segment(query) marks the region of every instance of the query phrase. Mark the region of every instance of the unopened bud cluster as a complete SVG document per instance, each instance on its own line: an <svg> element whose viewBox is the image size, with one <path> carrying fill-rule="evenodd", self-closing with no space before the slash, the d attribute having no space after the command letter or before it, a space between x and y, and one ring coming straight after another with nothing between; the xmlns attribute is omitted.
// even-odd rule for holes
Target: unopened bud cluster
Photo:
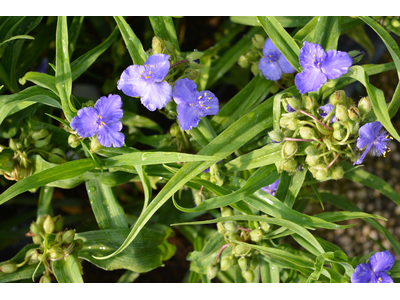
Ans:
<svg viewBox="0 0 400 300"><path fill-rule="evenodd" d="M353 162L356 161L355 149L360 125L371 111L371 102L368 97L361 98L357 106L352 99L347 97L343 90L337 90L330 96L328 104L321 106L311 95L303 96L301 100L294 97L284 97L280 100L286 113L281 114L279 122L280 128L268 133L272 143L282 143L282 160L276 163L278 172L285 171L289 173L295 173L300 166L308 168L316 180L341 179L345 173L339 163L339 159L349 159Z"/></svg>

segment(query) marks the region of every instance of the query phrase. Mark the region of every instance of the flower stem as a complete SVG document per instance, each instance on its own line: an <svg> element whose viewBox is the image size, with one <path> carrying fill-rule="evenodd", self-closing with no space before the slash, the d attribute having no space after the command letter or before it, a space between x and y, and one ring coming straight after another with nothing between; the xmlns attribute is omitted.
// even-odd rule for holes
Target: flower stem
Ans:
<svg viewBox="0 0 400 300"><path fill-rule="evenodd" d="M332 115L335 113L335 110L333 110L326 116L325 117L323 120L323 122L325 122L331 119Z"/></svg>
<svg viewBox="0 0 400 300"><path fill-rule="evenodd" d="M229 246L229 244L226 244L222 246L218 253L215 261L214 264L217 264L219 258L223 250Z"/></svg>
<svg viewBox="0 0 400 300"><path fill-rule="evenodd" d="M325 124L321 121L317 119L317 118L310 114L302 110L299 110L297 111L303 114L308 116L313 119L320 124L326 128L333 131L333 128Z"/></svg>
<svg viewBox="0 0 400 300"><path fill-rule="evenodd" d="M327 170L328 169L334 164L337 159L338 161L339 155L339 153L337 153L336 158L335 156L334 160L330 161L332 162L327 166Z"/></svg>
<svg viewBox="0 0 400 300"><path fill-rule="evenodd" d="M311 139L305 139L293 138L285 137L284 140L287 141L301 141L308 142L312 142L315 140Z"/></svg>
<svg viewBox="0 0 400 300"><path fill-rule="evenodd" d="M184 63L186 63L190 61L188 59L184 59L186 60L179 61L175 63L170 66L170 69L176 66L177 65Z"/></svg>
<svg viewBox="0 0 400 300"><path fill-rule="evenodd" d="M238 227L239 230L250 232L253 230L241 227Z"/></svg>

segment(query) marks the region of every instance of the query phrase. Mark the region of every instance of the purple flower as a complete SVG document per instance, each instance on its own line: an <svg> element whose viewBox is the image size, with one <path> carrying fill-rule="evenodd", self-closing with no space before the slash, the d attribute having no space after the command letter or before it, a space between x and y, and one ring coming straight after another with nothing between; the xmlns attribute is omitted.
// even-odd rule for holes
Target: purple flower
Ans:
<svg viewBox="0 0 400 300"><path fill-rule="evenodd" d="M47 69L48 59L49 58L45 57L40 65L36 68L36 72L43 73L47 73Z"/></svg>
<svg viewBox="0 0 400 300"><path fill-rule="evenodd" d="M261 189L266 192L273 196L275 196L280 180L280 178L272 184L265 187L262 187Z"/></svg>
<svg viewBox="0 0 400 300"><path fill-rule="evenodd" d="M167 82L163 82L164 78L168 73L170 66L169 59L170 55L160 54L156 54L149 57L146 61L144 65L130 65L121 75L121 77L117 84L118 89L123 91L124 94L133 97L141 97L141 102L145 107L151 111L155 111L157 108L161 109L168 103L172 96L172 88Z"/></svg>
<svg viewBox="0 0 400 300"><path fill-rule="evenodd" d="M359 264L356 268L354 272L351 276L351 283L393 283L392 279L387 273L393 266L395 262L395 257L387 249L386 251L378 252L371 256L369 263Z"/></svg>
<svg viewBox="0 0 400 300"><path fill-rule="evenodd" d="M324 118L334 109L334 105L333 105L329 103L323 106L319 107L319 110L323 110L321 111L323 112L318 114L323 118ZM335 122L335 113L330 120L330 124L331 123Z"/></svg>
<svg viewBox="0 0 400 300"><path fill-rule="evenodd" d="M391 140L386 130L381 130L383 126L379 121L374 121L376 122L367 123L359 129L359 137L357 140L357 148L360 149L366 148L364 152L361 156L353 165L357 165L362 163L364 159L368 152L372 149L372 154L376 156L385 156L387 151L390 151L386 144Z"/></svg>
<svg viewBox="0 0 400 300"><path fill-rule="evenodd" d="M260 60L259 64L259 68L266 79L275 81L280 79L283 73L288 74L293 73L295 70L279 50L275 46L272 42L270 38L268 38L264 45L263 50L263 56Z"/></svg>
<svg viewBox="0 0 400 300"><path fill-rule="evenodd" d="M287 112L296 112L296 110L292 108L288 103L286 107Z"/></svg>
<svg viewBox="0 0 400 300"><path fill-rule="evenodd" d="M320 45L309 43L305 41L299 53L299 60L300 64L303 69L302 72L297 74L295 78L295 84L300 93L305 93L319 90L327 81L327 79L334 79L338 78L347 72L353 62L352 58L345 52L333 50L328 50L326 53Z"/></svg>
<svg viewBox="0 0 400 300"><path fill-rule="evenodd" d="M178 119L182 130L189 130L197 126L200 120L200 117L204 117L208 115L214 115L218 113L219 109L219 101L213 93L209 91L198 92L196 84L191 80L184 78L176 81L173 91L173 96L174 100L177 104Z"/></svg>
<svg viewBox="0 0 400 300"><path fill-rule="evenodd" d="M210 172L210 167L207 168L201 172L208 173ZM216 163L217 164L218 164L222 162L224 160L221 160Z"/></svg>
<svg viewBox="0 0 400 300"><path fill-rule="evenodd" d="M107 97L103 96L96 103L93 108L89 107L85 107L77 111L77 115L72 119L70 124L72 129L76 131L79 136L84 138L93 136L97 133L97 139L99 143L105 147L121 147L124 143L124 133L119 132L123 126L120 120L123 116L122 103L120 96L111 94Z"/></svg>

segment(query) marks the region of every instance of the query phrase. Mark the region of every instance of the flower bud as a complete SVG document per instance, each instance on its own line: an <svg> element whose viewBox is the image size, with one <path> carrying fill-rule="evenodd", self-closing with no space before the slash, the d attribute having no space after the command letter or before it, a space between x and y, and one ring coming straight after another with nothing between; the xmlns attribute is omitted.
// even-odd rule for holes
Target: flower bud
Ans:
<svg viewBox="0 0 400 300"><path fill-rule="evenodd" d="M251 71L255 77L256 76L260 73L259 67L258 69L258 64L251 64L251 68L250 66Z"/></svg>
<svg viewBox="0 0 400 300"><path fill-rule="evenodd" d="M284 116L280 118L280 126L286 128L290 130L295 130L298 128L299 124L299 120L296 118L285 116Z"/></svg>
<svg viewBox="0 0 400 300"><path fill-rule="evenodd" d="M242 273L242 275L248 283L252 283L254 280L255 276L253 271L247 270L247 271Z"/></svg>
<svg viewBox="0 0 400 300"><path fill-rule="evenodd" d="M55 225L50 215L47 215L47 217L43 224L44 231L48 234L53 233L54 229L55 229Z"/></svg>
<svg viewBox="0 0 400 300"><path fill-rule="evenodd" d="M300 135L303 139L309 139L318 138L317 134L313 128L306 126L302 126L299 131Z"/></svg>
<svg viewBox="0 0 400 300"><path fill-rule="evenodd" d="M330 103L334 105L339 104L344 104L346 99L346 95L344 90L337 90L339 91L335 91L330 97Z"/></svg>
<svg viewBox="0 0 400 300"><path fill-rule="evenodd" d="M76 230L75 229L73 230L69 230L64 233L62 237L63 242L67 243L68 244L72 243L74 241L75 233Z"/></svg>
<svg viewBox="0 0 400 300"><path fill-rule="evenodd" d="M343 178L344 172L343 168L339 165L335 165L337 166L334 166L329 169L330 171L330 177L335 180L339 180L339 179Z"/></svg>
<svg viewBox="0 0 400 300"><path fill-rule="evenodd" d="M152 46L153 54L158 54L162 53L163 48L165 48L165 44L163 40L159 37L158 36L154 36L152 40Z"/></svg>
<svg viewBox="0 0 400 300"><path fill-rule="evenodd" d="M340 141L344 139L346 135L346 130L344 128L340 128L335 130L334 129L333 136L336 140Z"/></svg>
<svg viewBox="0 0 400 300"><path fill-rule="evenodd" d="M336 107L336 118L339 119L340 122L345 123L348 121L348 115L347 110L345 106L340 104L337 104Z"/></svg>
<svg viewBox="0 0 400 300"><path fill-rule="evenodd" d="M359 132L359 128L360 126L359 122L357 122L349 121L350 130L351 130L350 134L355 135Z"/></svg>
<svg viewBox="0 0 400 300"><path fill-rule="evenodd" d="M47 252L50 259L51 260L58 260L64 257L64 253L63 249L59 246L56 245L51 248L50 248L48 252Z"/></svg>
<svg viewBox="0 0 400 300"><path fill-rule="evenodd" d="M215 264L211 265L209 265L207 269L207 279L210 280L211 280L216 277L219 270L219 266Z"/></svg>
<svg viewBox="0 0 400 300"><path fill-rule="evenodd" d="M286 141L283 146L282 149L282 157L287 159L288 158L292 157L298 150L298 146L296 142L294 141Z"/></svg>
<svg viewBox="0 0 400 300"><path fill-rule="evenodd" d="M199 192L195 194L194 195L194 202L196 206L196 207L200 205L205 199L206 201L204 194Z"/></svg>
<svg viewBox="0 0 400 300"><path fill-rule="evenodd" d="M318 148L316 146L312 145L308 146L305 150L305 154L310 155L317 155L319 152Z"/></svg>
<svg viewBox="0 0 400 300"><path fill-rule="evenodd" d="M70 147L75 148L79 146L80 144L79 137L73 134L70 134L68 138L68 143Z"/></svg>
<svg viewBox="0 0 400 300"><path fill-rule="evenodd" d="M39 283L51 283L51 279L50 275L43 275L40 279Z"/></svg>
<svg viewBox="0 0 400 300"><path fill-rule="evenodd" d="M9 263L5 263L1 265L0 266L0 272L7 273L12 273L16 271L18 269L17 264L16 262L7 262Z"/></svg>
<svg viewBox="0 0 400 300"><path fill-rule="evenodd" d="M263 236L263 232L259 229L255 229L250 232L250 237L253 242L258 242L262 240Z"/></svg>
<svg viewBox="0 0 400 300"><path fill-rule="evenodd" d="M66 159L64 151L59 148L55 148L53 149L52 149L51 153L48 159L48 161L52 163L59 164L66 162Z"/></svg>
<svg viewBox="0 0 400 300"><path fill-rule="evenodd" d="M284 133L280 130L276 129L276 130L271 131L268 133L271 139L271 141L277 142L278 143L282 142L284 137Z"/></svg>
<svg viewBox="0 0 400 300"><path fill-rule="evenodd" d="M270 230L271 229L269 224L265 222L261 222L261 229L264 233L268 233Z"/></svg>
<svg viewBox="0 0 400 300"><path fill-rule="evenodd" d="M90 148L90 152L93 153L95 153L99 151L103 148L105 148L98 142L97 138L93 137L91 140Z"/></svg>
<svg viewBox="0 0 400 300"><path fill-rule="evenodd" d="M222 217L226 217L233 216L233 210L231 208L227 207L221 207L221 215Z"/></svg>
<svg viewBox="0 0 400 300"><path fill-rule="evenodd" d="M25 259L27 259L31 257L32 255L36 250L37 249L32 248L28 250L25 254Z"/></svg>
<svg viewBox="0 0 400 300"><path fill-rule="evenodd" d="M336 122L332 124L332 128L335 130L342 128L343 128L343 125L339 124L341 123Z"/></svg>
<svg viewBox="0 0 400 300"><path fill-rule="evenodd" d="M35 235L41 233L39 232L43 232L43 228L39 227L35 222L32 222L30 226L30 231L34 233Z"/></svg>
<svg viewBox="0 0 400 300"><path fill-rule="evenodd" d="M64 232L60 231L56 234L55 241L56 243L60 243L62 240L63 233Z"/></svg>
<svg viewBox="0 0 400 300"><path fill-rule="evenodd" d="M243 68L247 68L249 66L249 62L247 58L245 58L247 57L243 55L241 56L240 57L238 61L238 65Z"/></svg>
<svg viewBox="0 0 400 300"><path fill-rule="evenodd" d="M302 107L303 107L307 110L311 110L315 108L317 106L317 102L312 97L308 96L303 96L302 99Z"/></svg>
<svg viewBox="0 0 400 300"><path fill-rule="evenodd" d="M368 96L366 97L361 98L358 104L359 111L363 119L370 111L371 109L371 102Z"/></svg>
<svg viewBox="0 0 400 300"><path fill-rule="evenodd" d="M291 158L288 160L283 162L282 166L281 164L282 170L283 170L289 173L292 173L296 171L297 169L298 164L295 158Z"/></svg>
<svg viewBox="0 0 400 300"><path fill-rule="evenodd" d="M41 244L43 241L43 239L41 235L39 234L32 237L32 239L33 243L36 244Z"/></svg>
<svg viewBox="0 0 400 300"><path fill-rule="evenodd" d="M286 98L287 101L289 106L294 110L299 110L301 108L301 104L300 100L296 99L298 98L292 97ZM289 111L292 112L294 111Z"/></svg>
<svg viewBox="0 0 400 300"><path fill-rule="evenodd" d="M55 217L53 217L53 221L55 225L55 227L54 231L57 232L58 232L63 230L64 222L64 217L60 215L59 215Z"/></svg>
<svg viewBox="0 0 400 300"><path fill-rule="evenodd" d="M308 165L312 167L312 166L316 166L319 162L319 157L311 155L307 155L305 160Z"/></svg>
<svg viewBox="0 0 400 300"><path fill-rule="evenodd" d="M223 222L218 222L217 225L217 229L220 234L224 235L226 231L222 223Z"/></svg>
<svg viewBox="0 0 400 300"><path fill-rule="evenodd" d="M251 249L251 248L245 245L241 244L237 244L234 249L234 253L239 256L241 256L247 254Z"/></svg>
<svg viewBox="0 0 400 300"><path fill-rule="evenodd" d="M255 48L259 49L263 49L265 43L265 39L262 35L258 34L255 34L253 38L252 39L252 43Z"/></svg>
<svg viewBox="0 0 400 300"><path fill-rule="evenodd" d="M237 233L235 232L231 232L227 231L225 235L228 240L231 241L235 241L239 239L239 237Z"/></svg>
<svg viewBox="0 0 400 300"><path fill-rule="evenodd" d="M328 170L325 168L317 170L315 177L316 179L321 181L325 179L326 178L328 174Z"/></svg>
<svg viewBox="0 0 400 300"><path fill-rule="evenodd" d="M238 224L237 226L236 222L230 221L228 221L223 223L223 226L226 231L232 232L236 232L237 230Z"/></svg>
<svg viewBox="0 0 400 300"><path fill-rule="evenodd" d="M248 259L246 257L242 257L238 259L238 264L242 271L243 272L247 271L248 267Z"/></svg>
<svg viewBox="0 0 400 300"><path fill-rule="evenodd" d="M220 269L221 271L225 271L229 269L232 265L233 263L233 261L232 257L231 257L225 256L227 257L222 258L220 264Z"/></svg>

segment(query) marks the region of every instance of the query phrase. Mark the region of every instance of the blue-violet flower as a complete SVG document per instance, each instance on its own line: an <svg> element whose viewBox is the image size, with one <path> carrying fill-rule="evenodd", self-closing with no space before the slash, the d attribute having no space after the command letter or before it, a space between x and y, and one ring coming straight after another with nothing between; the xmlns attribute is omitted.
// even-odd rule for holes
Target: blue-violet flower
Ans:
<svg viewBox="0 0 400 300"><path fill-rule="evenodd" d="M299 53L299 61L303 70L295 76L295 84L300 93L305 93L319 90L327 81L327 79L334 79L338 78L347 72L353 62L352 58L345 52L334 50L328 50L326 53L321 46L317 44L309 43L305 41Z"/></svg>
<svg viewBox="0 0 400 300"><path fill-rule="evenodd" d="M182 130L189 130L197 126L200 120L200 117L204 117L208 115L214 115L218 113L219 109L219 102L216 96L211 92L206 90L199 92L197 90L197 85L193 81L185 78L176 81L173 91L173 98L177 105L178 120Z"/></svg>
<svg viewBox="0 0 400 300"><path fill-rule="evenodd" d="M395 262L395 257L387 249L386 251L378 252L371 256L369 263L365 263L359 264L356 268L354 272L351 276L351 283L393 283L392 279L387 273L393 266Z"/></svg>
<svg viewBox="0 0 400 300"><path fill-rule="evenodd" d="M322 112L318 114L323 118L324 118L334 109L334 105L329 103L327 104L319 107L319 110L322 110ZM329 124L335 122L335 119L336 115L334 114L330 120Z"/></svg>
<svg viewBox="0 0 400 300"><path fill-rule="evenodd" d="M387 144L391 139L386 130L381 130L383 126L379 121L374 121L376 122L367 123L359 129L359 137L357 140L357 148L360 149L366 148L364 152L361 156L353 165L357 165L362 163L365 157L370 150L372 150L372 154L376 156L381 156L382 154L385 158L386 153L391 150L387 146Z"/></svg>
<svg viewBox="0 0 400 300"><path fill-rule="evenodd" d="M76 131L79 136L84 138L93 136L97 133L97 139L100 144L105 147L122 147L125 138L123 133L119 132L123 126L120 120L123 116L122 103L120 96L111 94L107 97L103 96L96 103L93 108L89 107L85 107L78 110L77 115L72 119L70 124L72 129Z"/></svg>
<svg viewBox="0 0 400 300"><path fill-rule="evenodd" d="M267 187L262 187L261 189L266 192L273 196L275 196L280 180L280 177L279 179L270 185L266 186Z"/></svg>
<svg viewBox="0 0 400 300"><path fill-rule="evenodd" d="M275 81L280 79L283 73L288 74L292 73L296 70L292 66L287 60L284 56L273 43L269 37L264 45L263 50L263 56L260 60L259 64L259 68L261 72L266 79Z"/></svg>
<svg viewBox="0 0 400 300"><path fill-rule="evenodd" d="M154 54L147 59L144 65L130 65L121 75L121 77L117 84L118 89L123 91L124 94L133 97L141 97L141 102L145 107L151 111L155 111L157 108L162 109L170 100L172 96L172 88L167 82L163 82L164 78L168 74L170 66L169 59L170 55L160 54Z"/></svg>

